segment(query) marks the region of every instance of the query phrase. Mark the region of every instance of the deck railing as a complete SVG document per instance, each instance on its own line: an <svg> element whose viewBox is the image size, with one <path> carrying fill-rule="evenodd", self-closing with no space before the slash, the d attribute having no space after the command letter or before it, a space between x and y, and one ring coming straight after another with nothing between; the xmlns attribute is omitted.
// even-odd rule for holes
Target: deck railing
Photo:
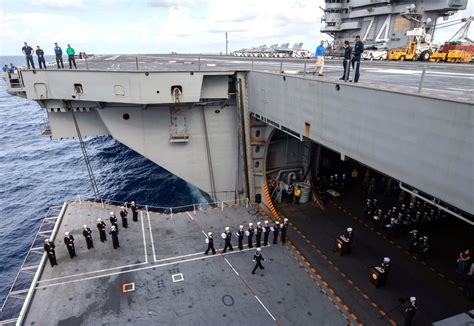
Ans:
<svg viewBox="0 0 474 326"><path fill-rule="evenodd" d="M15 277L9 290L4 300L0 309L3 318L10 318L8 319L0 320L0 325L7 325L15 322L21 314L22 307L13 305L10 307L6 305L13 299L25 301L32 295L32 286L37 276L37 271L42 268L45 260L43 245L45 239L50 239L54 238L58 225L57 221L64 213L66 203L62 206L56 206L50 207L44 216L19 270Z"/></svg>

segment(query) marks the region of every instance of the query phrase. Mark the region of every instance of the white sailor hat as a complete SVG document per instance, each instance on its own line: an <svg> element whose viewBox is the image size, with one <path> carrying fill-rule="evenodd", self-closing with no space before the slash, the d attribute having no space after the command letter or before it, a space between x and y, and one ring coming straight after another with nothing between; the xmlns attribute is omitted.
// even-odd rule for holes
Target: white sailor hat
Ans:
<svg viewBox="0 0 474 326"><path fill-rule="evenodd" d="M83 225L84 228L87 228L87 225Z"/></svg>
<svg viewBox="0 0 474 326"><path fill-rule="evenodd" d="M230 227L225 227L225 231L229 231L230 229Z"/></svg>
<svg viewBox="0 0 474 326"><path fill-rule="evenodd" d="M98 217L97 222L101 222L102 220L103 219L99 218Z"/></svg>
<svg viewBox="0 0 474 326"><path fill-rule="evenodd" d="M115 215L114 212L110 212L110 214L111 216Z"/></svg>
<svg viewBox="0 0 474 326"><path fill-rule="evenodd" d="M69 232L65 232L65 236L69 236Z"/></svg>
<svg viewBox="0 0 474 326"><path fill-rule="evenodd" d="M390 262L390 258L388 257L384 257L383 261L387 263Z"/></svg>
<svg viewBox="0 0 474 326"><path fill-rule="evenodd" d="M45 243L49 243L49 239L45 239Z"/></svg>
<svg viewBox="0 0 474 326"><path fill-rule="evenodd" d="M134 205L135 203L135 201L131 201L131 204Z"/></svg>
<svg viewBox="0 0 474 326"><path fill-rule="evenodd" d="M261 225L261 224L260 220L258 223L257 221L257 225Z"/></svg>
<svg viewBox="0 0 474 326"><path fill-rule="evenodd" d="M278 221L276 221L275 224L279 225L281 223Z"/></svg>
<svg viewBox="0 0 474 326"><path fill-rule="evenodd" d="M120 207L122 210L126 208L123 206Z"/></svg>
<svg viewBox="0 0 474 326"><path fill-rule="evenodd" d="M350 226L348 229L347 227L347 232L352 232L352 228Z"/></svg>
<svg viewBox="0 0 474 326"><path fill-rule="evenodd" d="M264 223L267 224L269 223L268 220L265 220Z"/></svg>
<svg viewBox="0 0 474 326"><path fill-rule="evenodd" d="M245 227L243 225L239 225L239 228L242 229Z"/></svg>
<svg viewBox="0 0 474 326"><path fill-rule="evenodd" d="M258 246L257 251L260 252L261 250L260 246L259 248Z"/></svg>
<svg viewBox="0 0 474 326"><path fill-rule="evenodd" d="M212 232L208 232L208 236L212 236Z"/></svg>
<svg viewBox="0 0 474 326"><path fill-rule="evenodd" d="M412 302L416 301L416 297L410 297L410 301Z"/></svg>
<svg viewBox="0 0 474 326"><path fill-rule="evenodd" d="M284 222L288 222L288 218L284 218Z"/></svg>
<svg viewBox="0 0 474 326"><path fill-rule="evenodd" d="M249 223L249 227L253 226L253 223Z"/></svg>

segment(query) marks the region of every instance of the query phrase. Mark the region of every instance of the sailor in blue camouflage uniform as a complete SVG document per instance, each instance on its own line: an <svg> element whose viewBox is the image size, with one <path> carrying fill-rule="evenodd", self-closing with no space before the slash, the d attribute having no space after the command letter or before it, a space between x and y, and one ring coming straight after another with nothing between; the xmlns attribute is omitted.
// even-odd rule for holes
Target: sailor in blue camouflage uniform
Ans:
<svg viewBox="0 0 474 326"><path fill-rule="evenodd" d="M353 82L356 83L359 81L360 74L359 70L360 68L361 56L364 51L364 45L362 41L361 40L359 35L357 35L355 39L356 42L353 50L352 65L354 69L354 77Z"/></svg>

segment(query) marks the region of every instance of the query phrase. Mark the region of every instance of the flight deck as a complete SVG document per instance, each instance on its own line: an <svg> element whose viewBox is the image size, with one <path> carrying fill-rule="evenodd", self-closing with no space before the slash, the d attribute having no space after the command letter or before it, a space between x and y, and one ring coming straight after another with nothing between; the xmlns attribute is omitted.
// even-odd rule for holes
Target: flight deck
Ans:
<svg viewBox="0 0 474 326"><path fill-rule="evenodd" d="M324 76L314 76L315 59L294 59L260 58L201 55L169 55L147 54L145 55L101 55L92 57L87 60L78 60L78 69L84 69L104 71L237 71L248 70L279 73L316 79L328 82L345 83L339 79L343 74L342 60L337 58L333 59L326 59L325 64ZM358 86L443 98L468 102L473 102L474 66L470 64L459 64L419 62L361 61L361 75ZM56 67L53 63L50 67ZM353 72L351 67L351 76Z"/></svg>

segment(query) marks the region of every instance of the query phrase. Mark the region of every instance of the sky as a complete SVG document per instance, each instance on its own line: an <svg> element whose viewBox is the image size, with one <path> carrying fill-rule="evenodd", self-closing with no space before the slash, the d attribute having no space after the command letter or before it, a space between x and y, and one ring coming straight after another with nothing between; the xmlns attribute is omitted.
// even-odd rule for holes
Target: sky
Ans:
<svg viewBox="0 0 474 326"><path fill-rule="evenodd" d="M0 55L21 55L22 41L28 41L31 46L41 45L47 55L53 53L54 42L58 42L64 49L69 42L79 52L107 54L166 53L172 52L185 53L225 53L225 32L228 32L230 51L266 44L304 42L304 48L312 50L321 39L330 39L327 35L320 33L322 11L319 7L324 5L324 0L143 0L0 0ZM451 36L460 25L443 29L435 34L435 41L443 42ZM474 0L469 0L468 9L455 15L450 20L474 14Z"/></svg>

